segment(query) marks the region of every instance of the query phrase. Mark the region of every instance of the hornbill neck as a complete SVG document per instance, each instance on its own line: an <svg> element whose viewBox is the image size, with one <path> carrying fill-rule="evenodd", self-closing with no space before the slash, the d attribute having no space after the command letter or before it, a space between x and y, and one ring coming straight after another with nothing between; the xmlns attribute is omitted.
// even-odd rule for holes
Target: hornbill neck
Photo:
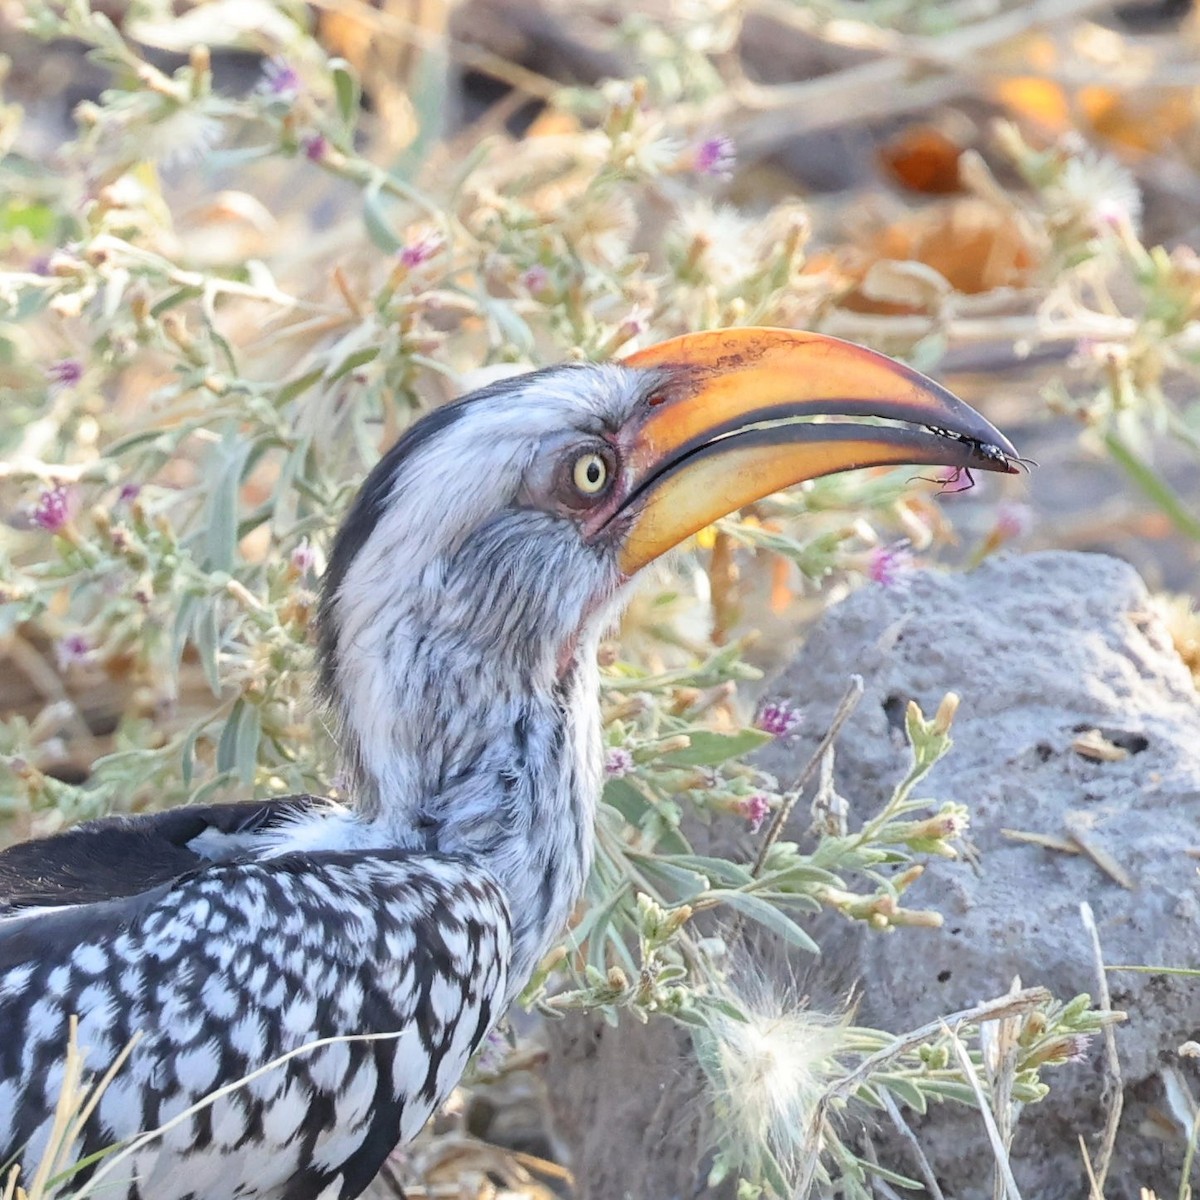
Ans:
<svg viewBox="0 0 1200 1200"><path fill-rule="evenodd" d="M334 696L353 777L353 802L377 841L404 848L461 855L494 877L507 893L513 921L512 991L520 989L540 959L558 939L584 888L592 854L592 824L603 772L595 637L586 637L568 656L543 639L516 638L525 655L510 643L489 643L469 630L440 628L436 616L404 630L395 624L386 635L392 653L361 655L355 670L342 663Z"/></svg>

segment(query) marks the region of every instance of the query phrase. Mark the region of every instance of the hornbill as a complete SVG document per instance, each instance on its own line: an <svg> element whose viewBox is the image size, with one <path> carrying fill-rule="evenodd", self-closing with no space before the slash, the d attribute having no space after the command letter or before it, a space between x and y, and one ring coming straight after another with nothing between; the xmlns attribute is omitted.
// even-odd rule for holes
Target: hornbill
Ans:
<svg viewBox="0 0 1200 1200"><path fill-rule="evenodd" d="M165 1124L214 1091L291 1054L121 1158L84 1167L100 1195L131 1200L349 1200L363 1192L393 1147L415 1135L563 931L586 882L602 768L596 649L642 567L720 516L805 479L870 465L927 464L1013 473L1015 450L999 431L936 383L878 353L810 332L741 328L681 336L615 363L559 365L498 383L428 413L406 432L369 475L332 545L318 614L320 685L336 720L351 782L349 804L307 795L104 819L0 853L0 1157L32 1171L49 1140L71 1014L89 1071L98 1076L136 1033L140 1038L86 1122L74 1148L81 1157Z"/></svg>

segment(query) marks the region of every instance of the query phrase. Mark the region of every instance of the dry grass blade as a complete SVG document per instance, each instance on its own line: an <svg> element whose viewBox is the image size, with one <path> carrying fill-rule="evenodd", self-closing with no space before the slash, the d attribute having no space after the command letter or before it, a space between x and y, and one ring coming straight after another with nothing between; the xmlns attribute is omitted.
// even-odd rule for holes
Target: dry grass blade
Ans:
<svg viewBox="0 0 1200 1200"><path fill-rule="evenodd" d="M997 1171L1003 1183L1003 1194L1007 1200L1021 1200L1020 1192L1013 1175L1007 1149L998 1127L991 1105L980 1084L966 1049L954 1030L943 1022L942 1030L949 1038L952 1049L962 1071L974 1093L993 1153Z"/></svg>
<svg viewBox="0 0 1200 1200"><path fill-rule="evenodd" d="M1023 1023L1018 1017L1008 1017L980 1027L980 1039L984 1065L991 1093L991 1105L1006 1158L1011 1147L1018 1108L1014 1103L1013 1093L1020 1050L1019 1038ZM1001 1200L1005 1190L1005 1181L998 1171L993 1184L993 1200ZM1015 993L1020 990L1020 978L1014 980L1011 990Z"/></svg>
<svg viewBox="0 0 1200 1200"><path fill-rule="evenodd" d="M1131 891L1136 888L1136 884L1127 871L1085 831L1078 822L1068 822L1068 836L1092 862L1120 886Z"/></svg>
<svg viewBox="0 0 1200 1200"><path fill-rule="evenodd" d="M1012 840L1017 841L1062 853L1077 855L1083 852L1080 846L1075 842L1048 835L1020 830L1005 828L1000 831L1003 836Z"/></svg>
<svg viewBox="0 0 1200 1200"><path fill-rule="evenodd" d="M1093 1190L1101 1197L1112 1160L1123 1107L1123 1080L1113 1024L1106 1021L1103 1026L1105 1049L1105 1072L1103 1084L1103 1094L1107 1101L1107 1110ZM1089 903L1083 902L1080 907L1081 918L1090 939L1096 975L1099 1007L1104 1014L1112 1014L1111 997L1107 982L1107 975L1093 912Z"/></svg>
<svg viewBox="0 0 1200 1200"><path fill-rule="evenodd" d="M69 1023L68 1043L65 1051L63 1080L59 1090L52 1127L43 1153L28 1188L19 1183L20 1168L15 1165L6 1180L2 1200L49 1200L59 1194L57 1182L70 1175L75 1145L88 1119L138 1041L137 1035L125 1046L97 1083L87 1087L84 1081L85 1053L78 1045L78 1017L72 1016Z"/></svg>
<svg viewBox="0 0 1200 1200"><path fill-rule="evenodd" d="M1086 1143L1082 1135L1079 1135L1078 1142L1081 1156L1087 1177L1089 1186L1088 1200L1104 1200L1103 1194L1100 1188Z"/></svg>
<svg viewBox="0 0 1200 1200"><path fill-rule="evenodd" d="M1180 1173L1180 1181L1177 1200L1191 1200L1192 1192L1190 1178L1200 1136L1200 1110L1198 1110L1191 1123L1186 1151Z"/></svg>
<svg viewBox="0 0 1200 1200"><path fill-rule="evenodd" d="M887 1089L880 1089L879 1097L895 1130L907 1146L920 1173L931 1200L944 1200L944 1196L939 1185L934 1171L918 1139L904 1118L895 1101Z"/></svg>
<svg viewBox="0 0 1200 1200"><path fill-rule="evenodd" d="M875 1195L883 1200L901 1200L900 1196L887 1180L875 1177L871 1181L871 1186ZM864 1155L864 1160L872 1166L878 1168L880 1164L878 1154L872 1141L869 1136L865 1136L863 1141Z"/></svg>

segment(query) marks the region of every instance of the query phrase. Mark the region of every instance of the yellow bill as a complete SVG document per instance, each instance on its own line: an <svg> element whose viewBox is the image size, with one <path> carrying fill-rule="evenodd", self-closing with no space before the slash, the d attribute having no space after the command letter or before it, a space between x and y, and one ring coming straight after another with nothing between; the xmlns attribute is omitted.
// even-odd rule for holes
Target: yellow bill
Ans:
<svg viewBox="0 0 1200 1200"><path fill-rule="evenodd" d="M626 498L620 509L626 526L619 560L626 576L720 517L801 481L856 468L907 464L956 467L1015 473L1017 454L1010 442L976 411L929 378L881 354L841 340L807 332L765 328L735 328L678 337L628 357L623 365L650 373L646 412L626 454Z"/></svg>

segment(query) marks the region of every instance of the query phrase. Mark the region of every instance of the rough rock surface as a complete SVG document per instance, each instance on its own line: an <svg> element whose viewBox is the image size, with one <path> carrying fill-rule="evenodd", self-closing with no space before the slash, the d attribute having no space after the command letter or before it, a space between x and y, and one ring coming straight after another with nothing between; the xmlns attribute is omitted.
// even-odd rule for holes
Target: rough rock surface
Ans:
<svg viewBox="0 0 1200 1200"><path fill-rule="evenodd" d="M1194 852L1200 845L1200 700L1138 577L1125 563L1099 555L1045 553L991 560L969 575L913 574L903 588L866 587L829 612L769 691L805 707L803 733L763 752L760 763L786 780L810 754L851 674L863 675L866 695L838 742L836 785L859 817L875 812L908 764L899 722L910 697L930 714L948 689L962 695L953 750L928 780L925 794L968 804L979 863L935 861L908 901L944 912L945 928L879 936L842 921L822 928L825 967L859 979L862 1021L899 1032L1006 990L1015 975L1064 996L1096 989L1091 953L1078 913L1081 899L1092 903L1108 963L1200 965L1200 896ZM651 1129L654 1113L695 1110L695 1076L679 1058L680 1041L667 1026L604 1031L604 1051L583 1071L577 1053L592 1034L580 1021L554 1029L550 1081L560 1133L576 1156L582 1196L594 1200L649 1194L640 1184L652 1176L655 1196L703 1196L701 1125L691 1118L631 1143L619 1131ZM1166 1115L1162 1071L1178 1069L1196 1090L1195 1068L1175 1053L1181 1042L1200 1037L1200 988L1186 977L1110 973L1113 1003L1131 1018L1118 1032L1127 1106L1106 1196L1136 1200L1140 1186L1175 1194L1184 1142ZM1077 1135L1095 1147L1103 1121L1101 1049L1097 1043L1084 1061L1055 1070L1050 1100L1025 1112L1012 1150L1016 1176L1026 1196L1047 1200L1087 1197ZM991 1158L977 1114L943 1105L918 1130L948 1198L972 1200L991 1196ZM1012 840L1005 828L1065 838L1074 829L1114 860L1134 884L1127 890L1089 859ZM1122 761L1094 761L1078 753L1076 740L1091 728L1128 753ZM685 1093L674 1106L667 1093L683 1084ZM609 1163L595 1178L586 1164ZM896 1167L911 1169L898 1149Z"/></svg>

